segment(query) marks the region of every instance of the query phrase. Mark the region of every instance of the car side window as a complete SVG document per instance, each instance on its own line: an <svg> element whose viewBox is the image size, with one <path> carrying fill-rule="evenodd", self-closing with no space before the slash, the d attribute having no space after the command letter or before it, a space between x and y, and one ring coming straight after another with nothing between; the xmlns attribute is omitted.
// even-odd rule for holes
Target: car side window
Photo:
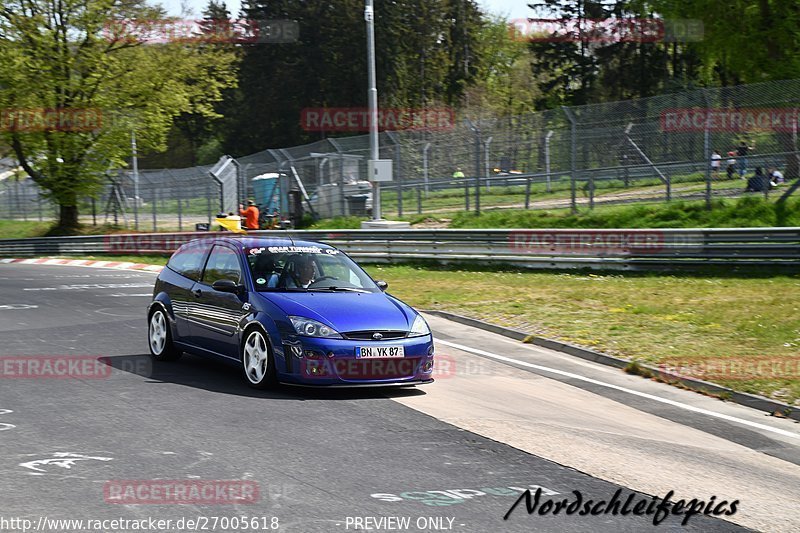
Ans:
<svg viewBox="0 0 800 533"><path fill-rule="evenodd" d="M240 264L236 252L229 248L217 245L212 250L205 268L203 276L203 282L210 285L219 280L230 280L237 283L241 283L242 274Z"/></svg>
<svg viewBox="0 0 800 533"><path fill-rule="evenodd" d="M192 280L199 281L202 272L203 260L208 249L208 245L201 245L194 243L190 243L178 249L171 257L168 262L167 267L176 272Z"/></svg>

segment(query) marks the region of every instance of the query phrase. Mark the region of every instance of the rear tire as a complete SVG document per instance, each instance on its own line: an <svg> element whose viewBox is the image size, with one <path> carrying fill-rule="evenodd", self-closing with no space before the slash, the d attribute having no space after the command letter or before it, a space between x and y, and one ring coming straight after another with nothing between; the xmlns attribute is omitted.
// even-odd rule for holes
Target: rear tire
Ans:
<svg viewBox="0 0 800 533"><path fill-rule="evenodd" d="M241 359L244 376L249 386L258 389L267 389L273 387L277 382L275 364L271 349L265 333L262 329L255 327L246 331L245 339L241 346Z"/></svg>
<svg viewBox="0 0 800 533"><path fill-rule="evenodd" d="M173 361L177 360L181 357L182 352L176 349L172 341L170 328L164 311L160 308L156 308L150 315L148 321L148 343L151 356L155 361Z"/></svg>

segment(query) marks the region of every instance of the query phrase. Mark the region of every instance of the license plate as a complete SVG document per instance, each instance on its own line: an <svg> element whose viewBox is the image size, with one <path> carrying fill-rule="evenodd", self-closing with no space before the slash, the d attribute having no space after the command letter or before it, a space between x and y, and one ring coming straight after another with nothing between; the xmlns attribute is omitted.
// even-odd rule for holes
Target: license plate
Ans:
<svg viewBox="0 0 800 533"><path fill-rule="evenodd" d="M404 346L372 346L370 347L356 347L356 358L393 358L404 357Z"/></svg>

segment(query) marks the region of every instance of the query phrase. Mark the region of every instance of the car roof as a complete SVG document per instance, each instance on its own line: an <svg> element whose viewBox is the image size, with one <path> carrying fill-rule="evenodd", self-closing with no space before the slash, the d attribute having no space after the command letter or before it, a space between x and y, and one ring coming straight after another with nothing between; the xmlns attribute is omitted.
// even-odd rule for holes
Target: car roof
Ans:
<svg viewBox="0 0 800 533"><path fill-rule="evenodd" d="M304 246L314 246L325 249L333 248L332 246L322 243L314 241L294 239L290 237L206 237L194 240L189 242L201 241L207 243L226 243L232 245L238 249L275 246L293 246L297 247Z"/></svg>

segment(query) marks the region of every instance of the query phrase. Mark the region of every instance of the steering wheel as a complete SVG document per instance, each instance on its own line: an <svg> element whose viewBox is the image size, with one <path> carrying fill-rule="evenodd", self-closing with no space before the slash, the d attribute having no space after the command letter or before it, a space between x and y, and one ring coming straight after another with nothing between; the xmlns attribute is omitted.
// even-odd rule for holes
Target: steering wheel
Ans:
<svg viewBox="0 0 800 533"><path fill-rule="evenodd" d="M322 281L328 279L338 279L334 276L326 275L314 280L313 282L309 284L309 287L317 283L317 282Z"/></svg>

